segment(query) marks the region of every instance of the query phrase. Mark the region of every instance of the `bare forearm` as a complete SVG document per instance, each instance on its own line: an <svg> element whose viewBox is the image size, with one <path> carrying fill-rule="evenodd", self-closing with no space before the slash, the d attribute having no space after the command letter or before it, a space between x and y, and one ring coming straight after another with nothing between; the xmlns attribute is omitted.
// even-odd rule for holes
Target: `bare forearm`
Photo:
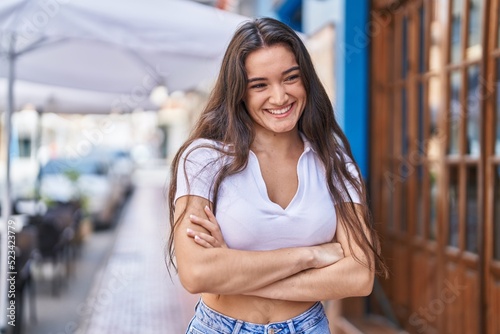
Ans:
<svg viewBox="0 0 500 334"><path fill-rule="evenodd" d="M176 247L176 258L181 282L187 290L193 293L240 294L258 289L310 268L321 268L329 265L344 257L342 246L338 243L326 243L318 246L286 248L268 251L243 251L226 248L218 225L208 206L204 208L207 219L202 219L199 211L207 201L198 197L192 197L192 203L199 204L192 207L193 211L187 211L174 233L174 239ZM178 202L183 203L182 197Z"/></svg>
<svg viewBox="0 0 500 334"><path fill-rule="evenodd" d="M355 261L352 257L347 257L334 264L324 268L318 269L309 269L256 290L252 291L246 294L275 299L295 301L315 301L335 299L339 299L356 296L365 296L371 293L373 285L374 274L369 269Z"/></svg>
<svg viewBox="0 0 500 334"><path fill-rule="evenodd" d="M313 267L313 254L308 248L292 248L269 251L256 252L252 251L241 251L224 248L213 248L205 249L197 254L196 259L192 256L188 259L179 262L179 273L181 280L188 291L195 293L240 294L258 289L293 275L306 269Z"/></svg>

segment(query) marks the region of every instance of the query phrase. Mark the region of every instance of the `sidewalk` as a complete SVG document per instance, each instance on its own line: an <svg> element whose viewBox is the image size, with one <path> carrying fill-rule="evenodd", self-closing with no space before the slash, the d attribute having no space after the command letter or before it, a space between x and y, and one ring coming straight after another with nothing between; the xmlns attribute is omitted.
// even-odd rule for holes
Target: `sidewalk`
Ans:
<svg viewBox="0 0 500 334"><path fill-rule="evenodd" d="M168 216L162 187L154 184L144 184L137 187L128 205L122 215L122 220L116 225L119 229L115 244L107 262L96 274L97 278L89 296L78 311L82 317L78 333L95 334L126 334L130 333L153 334L172 334L183 333L194 312L194 306L198 298L185 292L175 275L170 278L165 266L165 252L168 233Z"/></svg>
<svg viewBox="0 0 500 334"><path fill-rule="evenodd" d="M78 311L80 306L86 299L93 285L95 274L107 261L108 257L112 250L116 234L115 228L92 233L86 238L81 247L79 255L73 260L69 277L60 287L58 295L53 295L51 276L54 270L50 267L34 267L34 276L36 295L36 322L31 321L31 304L26 303L23 325L23 333L30 334L69 334L74 332L81 317ZM44 269L51 269L48 273ZM27 297L26 302L31 301Z"/></svg>

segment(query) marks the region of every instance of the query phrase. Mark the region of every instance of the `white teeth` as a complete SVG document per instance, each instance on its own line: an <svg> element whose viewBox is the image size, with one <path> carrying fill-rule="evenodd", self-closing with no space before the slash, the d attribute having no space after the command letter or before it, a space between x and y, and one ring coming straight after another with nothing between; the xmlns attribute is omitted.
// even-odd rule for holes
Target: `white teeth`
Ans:
<svg viewBox="0 0 500 334"><path fill-rule="evenodd" d="M292 106L293 105L290 105L282 109L273 109L275 110L269 109L265 109L269 112L274 115L279 115L284 114L290 110Z"/></svg>

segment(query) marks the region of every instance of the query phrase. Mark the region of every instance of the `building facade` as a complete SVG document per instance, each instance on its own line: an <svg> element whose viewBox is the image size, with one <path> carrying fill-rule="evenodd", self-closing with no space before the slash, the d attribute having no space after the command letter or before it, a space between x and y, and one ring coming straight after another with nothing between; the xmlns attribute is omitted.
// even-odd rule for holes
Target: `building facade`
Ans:
<svg viewBox="0 0 500 334"><path fill-rule="evenodd" d="M399 324L410 333L500 333L500 76L499 0L419 0L397 1L373 0L366 28L371 37L370 76L370 169L369 186L375 222L383 240L383 252L391 269L391 279L381 282ZM376 305L371 311L381 312Z"/></svg>
<svg viewBox="0 0 500 334"><path fill-rule="evenodd" d="M367 183L374 221L382 239L382 251L391 271L390 279L376 281L374 292L369 298L357 298L326 302L332 329L336 333L353 333L357 330L368 333L389 333L391 327L411 333L468 333L500 334L500 0L251 0L238 2L241 13L251 16L273 16L303 32L307 41L324 38L326 30L334 40L331 72L324 77L334 76L331 92L336 115L350 141L355 158ZM386 320L391 326L366 325L373 316ZM321 71L330 71L329 66L321 66Z"/></svg>

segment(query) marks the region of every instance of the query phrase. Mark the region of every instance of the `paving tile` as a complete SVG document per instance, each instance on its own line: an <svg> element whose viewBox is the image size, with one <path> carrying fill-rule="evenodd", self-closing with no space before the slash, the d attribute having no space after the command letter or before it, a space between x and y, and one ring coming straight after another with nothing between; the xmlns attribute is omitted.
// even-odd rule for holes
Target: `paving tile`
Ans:
<svg viewBox="0 0 500 334"><path fill-rule="evenodd" d="M150 334L160 333L165 334L183 333L194 311L194 306L198 298L185 292L175 275L169 277L165 262L165 248L168 232L168 217L162 187L143 186L136 189L118 225L119 229L115 245L105 266L100 272L100 276L85 304L87 315L83 317L79 332L89 334L127 334L131 333Z"/></svg>

